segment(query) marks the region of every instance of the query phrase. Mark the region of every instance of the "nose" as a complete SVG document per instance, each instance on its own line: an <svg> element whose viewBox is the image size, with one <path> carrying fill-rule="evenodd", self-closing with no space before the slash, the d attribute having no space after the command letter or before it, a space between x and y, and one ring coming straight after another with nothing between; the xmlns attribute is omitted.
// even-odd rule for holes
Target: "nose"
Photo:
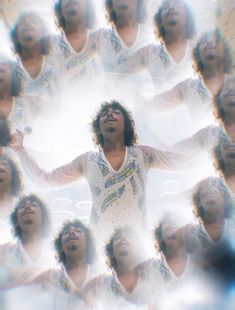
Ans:
<svg viewBox="0 0 235 310"><path fill-rule="evenodd" d="M32 208L31 203L32 202L26 202L24 208L24 209L28 208L26 209L31 209Z"/></svg>
<svg viewBox="0 0 235 310"><path fill-rule="evenodd" d="M212 38L208 38L207 42L207 46L213 48L215 48L217 44L217 41L215 37L210 37Z"/></svg>
<svg viewBox="0 0 235 310"><path fill-rule="evenodd" d="M75 228L71 228L69 232L69 235L73 235L71 234L75 235L76 233L76 232Z"/></svg>

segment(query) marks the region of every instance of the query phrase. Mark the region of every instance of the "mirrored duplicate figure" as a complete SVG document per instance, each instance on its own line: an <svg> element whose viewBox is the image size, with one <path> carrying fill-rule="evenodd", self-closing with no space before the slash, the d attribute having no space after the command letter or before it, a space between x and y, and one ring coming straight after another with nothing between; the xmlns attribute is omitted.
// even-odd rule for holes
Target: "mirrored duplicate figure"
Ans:
<svg viewBox="0 0 235 310"><path fill-rule="evenodd" d="M58 0L55 4L54 9L60 34L54 38L53 43L54 53L62 56L61 60L63 64L63 71L62 78L66 87L75 87L81 84L86 88L87 83L94 82L94 77L98 78L99 71L101 70L99 60L94 56L93 49L93 43L90 36L95 25L95 17L94 6L92 0L78 0L74 1L62 0Z"/></svg>
<svg viewBox="0 0 235 310"><path fill-rule="evenodd" d="M152 304L154 305L152 309L158 309L165 299L169 298L168 294L172 293L177 289L189 282L192 281L196 271L200 271L200 268L193 256L188 253L186 245L186 231L185 227L186 222L180 218L179 214L174 213L172 214L165 214L154 229L154 237L155 247L160 257L158 256L142 263L139 267L142 271L148 277L150 285L155 288L163 286L162 289L163 295L161 294L156 296L154 289Z"/></svg>
<svg viewBox="0 0 235 310"><path fill-rule="evenodd" d="M16 62L3 55L0 55L0 117L4 118L10 122L11 128L22 128L26 126L29 121L30 116L30 112L27 100L21 97L22 89L22 85L21 80L17 74L17 67Z"/></svg>
<svg viewBox="0 0 235 310"><path fill-rule="evenodd" d="M120 72L124 74L133 74L146 69L150 75L154 86L157 93L161 92L165 89L168 89L193 74L191 57L192 51L192 41L195 35L194 15L184 0L165 0L162 4L157 12L154 16L154 26L157 39L159 39L161 43L153 43L142 48L127 60L120 64Z"/></svg>
<svg viewBox="0 0 235 310"><path fill-rule="evenodd" d="M6 120L4 117L3 119L0 115L0 157L4 155L8 154L8 146L10 145L11 141L11 132L9 124Z"/></svg>
<svg viewBox="0 0 235 310"><path fill-rule="evenodd" d="M234 202L231 193L224 183L223 178L210 177L199 182L196 186L192 195L193 211L199 223L187 225L187 244L189 251L198 255L203 259L203 255L213 250L218 250L223 247L224 248L228 245L234 243L235 224L234 215ZM223 255L223 253L218 253L218 255Z"/></svg>
<svg viewBox="0 0 235 310"><path fill-rule="evenodd" d="M45 203L35 195L29 195L21 198L17 203L15 208L11 214L11 225L15 238L15 242L11 242L1 245L0 250L1 280L1 289L7 289L17 287L28 283L35 277L51 266L53 262L53 260L47 240L50 230L50 217Z"/></svg>
<svg viewBox="0 0 235 310"><path fill-rule="evenodd" d="M212 115L211 102L212 96L216 95L222 86L227 76L231 72L232 66L232 60L230 50L227 43L218 30L203 34L199 40L193 51L193 59L196 72L199 77L197 78L189 78L179 83L171 89L152 98L147 104L148 109L152 112L158 113L173 109L182 104L186 104L192 119L195 123L195 128L200 128L212 122Z"/></svg>
<svg viewBox="0 0 235 310"><path fill-rule="evenodd" d="M234 27L233 27L235 15L235 4L233 0L218 0L217 2L218 8L218 12L216 22L216 24L219 29L226 39L230 44L232 52L233 60L235 59L235 44ZM235 69L235 63L233 63L233 73Z"/></svg>
<svg viewBox="0 0 235 310"><path fill-rule="evenodd" d="M7 26L7 27L11 28L20 14L21 14L30 8L31 9L35 9L35 10L44 8L49 7L50 3L54 0L44 0L40 1L40 3L36 1L24 0L1 0L0 7L0 19L2 18Z"/></svg>
<svg viewBox="0 0 235 310"><path fill-rule="evenodd" d="M21 194L22 188L21 174L15 162L8 157L4 155L5 156L0 156L0 228L1 226L0 242L1 244L12 239L9 222L9 216L12 211L14 206L16 202L17 197Z"/></svg>
<svg viewBox="0 0 235 310"><path fill-rule="evenodd" d="M83 291L83 295L87 305L91 307L91 309L99 309L96 307L101 306L103 310L110 309L110 305L113 310L129 310L146 309L149 301L148 281L137 267L141 260L141 256L143 255L143 243L137 233L128 226L124 226L115 229L111 237L105 247L108 267L112 270L112 274L103 274L95 278L88 283Z"/></svg>
<svg viewBox="0 0 235 310"><path fill-rule="evenodd" d="M58 95L59 89L60 64L57 58L51 54L51 39L46 28L45 23L41 17L36 12L28 12L21 15L16 22L11 32L11 38L14 49L18 59L17 62L17 71L22 83L22 96L28 98L30 101L30 107L33 115L35 116L45 111L46 112L52 108L54 103L53 99L56 94Z"/></svg>
<svg viewBox="0 0 235 310"><path fill-rule="evenodd" d="M126 224L135 225L136 229L140 229L146 226L146 209L145 202L147 173L150 168L161 169L175 169L184 164L186 157L172 152L166 152L147 146L137 145L137 137L135 132L134 121L129 111L116 101L112 101L103 103L94 118L91 125L93 133L93 138L96 145L100 149L97 151L90 151L79 156L70 163L56 169L51 172L46 172L40 168L23 147L23 137L22 133L16 134L12 146L16 151L19 156L24 167L25 172L29 175L31 180L37 184L46 187L56 187L70 184L85 176L89 184L92 196L92 208L90 218L90 224L95 228L97 239L98 235L102 239L108 237L115 226Z"/></svg>
<svg viewBox="0 0 235 310"><path fill-rule="evenodd" d="M213 113L218 123L217 125L212 125L205 127L198 131L192 136L188 138L182 140L173 145L174 150L180 153L184 153L197 155L199 152L204 151L211 152L214 147L218 143L220 136L228 135L229 138L233 141L235 141L235 75L229 75L224 82L222 87L212 101Z"/></svg>
<svg viewBox="0 0 235 310"><path fill-rule="evenodd" d="M108 76L110 78L117 73L117 67L118 63L123 61L132 55L140 48L151 42L151 37L148 26L144 23L146 19L146 14L145 1L141 0L105 0L105 4L107 17L110 27L101 29L93 33L92 36L94 51L100 56L104 71Z"/></svg>
<svg viewBox="0 0 235 310"><path fill-rule="evenodd" d="M95 264L96 254L95 243L90 230L79 220L72 220L64 223L59 232L54 242L54 245L58 262L61 266L55 269L51 269L43 273L33 280L32 284L41 283L45 291L48 292L51 297L54 301L53 304L56 309L71 309L79 307L79 309L85 308L80 292L91 279L98 275L98 269Z"/></svg>
<svg viewBox="0 0 235 310"><path fill-rule="evenodd" d="M225 184L227 185L231 192L234 200L235 190L235 142L230 139L227 135L221 135L218 142L214 148L213 153L214 165L217 171L221 176L224 180Z"/></svg>

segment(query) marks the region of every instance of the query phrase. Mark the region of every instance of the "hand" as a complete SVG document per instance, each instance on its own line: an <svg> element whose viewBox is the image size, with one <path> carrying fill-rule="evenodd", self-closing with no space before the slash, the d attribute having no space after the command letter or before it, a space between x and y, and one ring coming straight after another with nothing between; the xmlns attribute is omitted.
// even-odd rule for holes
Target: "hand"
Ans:
<svg viewBox="0 0 235 310"><path fill-rule="evenodd" d="M16 130L16 133L11 136L11 140L9 146L13 149L17 151L18 150L22 149L23 147L24 136L22 132L20 130Z"/></svg>

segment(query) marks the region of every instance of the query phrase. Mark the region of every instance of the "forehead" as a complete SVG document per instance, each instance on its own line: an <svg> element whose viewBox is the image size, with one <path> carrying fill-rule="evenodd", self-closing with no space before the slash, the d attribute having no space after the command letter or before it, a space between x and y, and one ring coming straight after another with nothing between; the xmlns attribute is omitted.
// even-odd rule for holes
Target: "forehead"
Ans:
<svg viewBox="0 0 235 310"><path fill-rule="evenodd" d="M104 112L117 110L121 112L121 108L119 106L113 105L111 106L106 106L101 109L100 113Z"/></svg>
<svg viewBox="0 0 235 310"><path fill-rule="evenodd" d="M220 181L215 179L208 179L204 181L203 181L200 186L199 188L199 192L202 191L211 187L221 189L222 186L221 185Z"/></svg>
<svg viewBox="0 0 235 310"><path fill-rule="evenodd" d="M184 2L181 0L166 0L168 1L164 1L164 3L162 5L162 9L164 9L170 6L176 6L174 5L180 6L184 6Z"/></svg>
<svg viewBox="0 0 235 310"><path fill-rule="evenodd" d="M80 224L69 224L71 225L67 225L64 229L63 228L62 235L71 230L71 229L80 230L84 232L84 230Z"/></svg>
<svg viewBox="0 0 235 310"><path fill-rule="evenodd" d="M41 206L41 203L34 198L33 197L31 198L27 198L21 201L19 204L20 207L25 206L28 204L37 204L41 209L42 204Z"/></svg>
<svg viewBox="0 0 235 310"><path fill-rule="evenodd" d="M218 40L216 41L221 41L221 36L218 31L215 31L207 33L201 38L200 43L201 44L211 41Z"/></svg>
<svg viewBox="0 0 235 310"><path fill-rule="evenodd" d="M121 238L125 237L134 239L135 237L135 233L131 231L127 230L125 230L123 231L117 232L114 236L113 238L113 242L115 242L115 241L120 239Z"/></svg>
<svg viewBox="0 0 235 310"><path fill-rule="evenodd" d="M26 15L21 17L18 22L16 26L17 28L25 24L26 23L32 23L36 24L40 26L42 26L43 23L40 17L34 14L29 14L31 15Z"/></svg>

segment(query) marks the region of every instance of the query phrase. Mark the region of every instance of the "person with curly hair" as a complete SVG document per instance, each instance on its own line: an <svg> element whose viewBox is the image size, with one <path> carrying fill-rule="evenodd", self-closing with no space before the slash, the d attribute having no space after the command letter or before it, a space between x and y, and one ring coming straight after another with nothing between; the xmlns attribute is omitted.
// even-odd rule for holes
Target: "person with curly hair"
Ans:
<svg viewBox="0 0 235 310"><path fill-rule="evenodd" d="M110 239L106 244L105 249L108 267L112 270L112 274L103 274L95 278L88 283L83 291L83 295L87 305L95 307L97 303L102 305L102 309L110 309L110 305L112 305L112 309L136 309L141 306L146 306L149 301L149 297L147 289L148 287L148 282L139 271L137 267L141 259L140 255L144 253L138 250L142 247L141 240L136 232L128 226L124 226L115 229Z"/></svg>
<svg viewBox="0 0 235 310"><path fill-rule="evenodd" d="M15 61L6 56L1 54L0 57L0 113L0 117L6 119L10 124L12 128L21 128L26 125L29 121L29 117L30 113L29 106L27 100L21 97L22 89L22 82L17 73L17 65Z"/></svg>
<svg viewBox="0 0 235 310"><path fill-rule="evenodd" d="M3 119L0 115L0 157L4 155L11 141L11 132L9 124L6 120L4 117Z"/></svg>
<svg viewBox="0 0 235 310"><path fill-rule="evenodd" d="M33 11L27 12L20 15L10 33L12 44L17 57L17 73L22 83L22 96L30 99L30 107L32 112L35 117L41 112L48 111L53 105L54 101L52 100L59 90L59 78L61 70L61 65L56 56L51 54L51 38L46 27L45 22L39 14Z"/></svg>
<svg viewBox="0 0 235 310"><path fill-rule="evenodd" d="M233 236L235 231L234 220L234 202L230 190L225 184L222 178L214 177L210 177L199 182L195 187L192 195L193 211L198 223L187 225L187 244L190 252L201 255L214 248L218 248L222 245L228 243L233 240Z"/></svg>
<svg viewBox="0 0 235 310"><path fill-rule="evenodd" d="M129 58L132 55L139 49L151 42L152 32L149 26L146 22L146 4L144 0L105 0L105 4L106 16L109 26L98 30L91 34L91 39L93 43L93 47L94 53L100 57L104 73L106 85L106 89L112 94L122 88L123 93L123 86L128 93L132 92L128 87L133 87L136 89L135 85L129 83L127 88L126 83L119 85L119 88L115 87L116 83L121 83L118 72L118 64Z"/></svg>
<svg viewBox="0 0 235 310"><path fill-rule="evenodd" d="M7 288L16 287L23 284L26 284L53 264L53 260L49 245L47 241L50 235L50 225L51 225L49 212L46 205L38 196L31 194L20 198L10 216L11 225L13 234L17 242L12 242L1 245L0 250L0 257L1 267L5 270L6 278L6 282L1 284L1 288Z"/></svg>
<svg viewBox="0 0 235 310"><path fill-rule="evenodd" d="M235 191L235 159L234 161L235 153L234 148L235 142L231 140L226 134L220 136L218 143L214 146L213 153L214 165L217 171L221 176L224 180L228 187L234 195Z"/></svg>
<svg viewBox="0 0 235 310"><path fill-rule="evenodd" d="M235 75L229 75L226 79L222 87L214 98L212 102L213 110L214 115L218 124L208 126L203 128L198 131L193 135L174 144L173 148L180 153L194 154L195 156L202 151L211 152L212 150L218 142L221 136L227 135L233 141L235 141L235 88Z"/></svg>
<svg viewBox="0 0 235 310"><path fill-rule="evenodd" d="M44 289L48 292L54 301L54 304L57 309L57 304L62 309L66 309L66 306L70 308L74 305L80 308L83 307L83 302L81 298L81 291L90 280L98 274L98 269L95 264L96 256L95 243L90 229L79 220L75 219L75 220L66 221L59 231L54 241L54 247L56 252L57 260L61 267L50 269L41 274L33 280L31 284L42 284Z"/></svg>
<svg viewBox="0 0 235 310"><path fill-rule="evenodd" d="M51 172L46 172L42 170L28 154L23 146L23 134L20 132L14 136L15 140L11 145L17 152L24 166L25 171L30 175L30 179L42 186L52 186L56 187L72 183L76 181L83 176L87 178L89 183L93 202L90 217L90 224L96 229L96 236L100 235L101 239L106 238L115 226L133 223L138 230L146 226L146 208L145 204L147 173L150 168L163 169L173 169L184 162L185 158L181 155L156 149L149 146L138 145L134 122L130 112L122 105L117 101L113 101L102 104L92 121L91 126L94 142L99 149L98 151L90 151L79 156L70 163L58 168Z"/></svg>
<svg viewBox="0 0 235 310"><path fill-rule="evenodd" d="M57 26L60 34L54 38L53 42L54 52L59 55L62 55L63 71L63 80L67 88L68 87L74 87L85 81L87 84L95 76L99 67L97 60L94 56L92 42L90 38L90 35L94 29L95 25L95 18L94 5L91 0L79 0L74 1L62 0L57 0L55 3L54 10L57 20Z"/></svg>
<svg viewBox="0 0 235 310"><path fill-rule="evenodd" d="M212 122L212 112L210 104L212 97L218 93L232 68L232 57L227 43L218 30L217 30L203 34L197 43L193 51L194 65L198 78L190 78L182 81L169 90L153 97L147 104L148 109L153 112L161 112L173 109L184 103L187 107L196 128L200 128Z"/></svg>
<svg viewBox="0 0 235 310"><path fill-rule="evenodd" d="M143 263L138 267L143 270L143 272L147 274L149 279L153 286L158 286L158 283L164 283L166 292L172 291L185 281L189 281L198 267L193 257L190 256L186 247L186 226L187 220L175 212L174 212L164 214L155 227L153 232L154 238L154 244L158 255Z"/></svg>
<svg viewBox="0 0 235 310"><path fill-rule="evenodd" d="M9 220L9 216L16 202L22 191L22 185L21 174L15 162L6 155L2 155L0 158L0 221L1 231L0 240L0 244L12 239L12 235L10 229ZM0 137L1 135L1 128L0 130ZM0 122L1 125L1 119Z"/></svg>
<svg viewBox="0 0 235 310"><path fill-rule="evenodd" d="M124 74L130 74L137 73L142 70L146 69L150 75L156 91L157 93L167 87L167 89L179 82L192 75L192 64L191 59L192 47L192 43L195 36L195 31L194 16L186 2L183 0L164 0L154 17L154 26L156 35L156 39L160 41L160 43L153 43L140 49L131 57L120 65L120 72Z"/></svg>

